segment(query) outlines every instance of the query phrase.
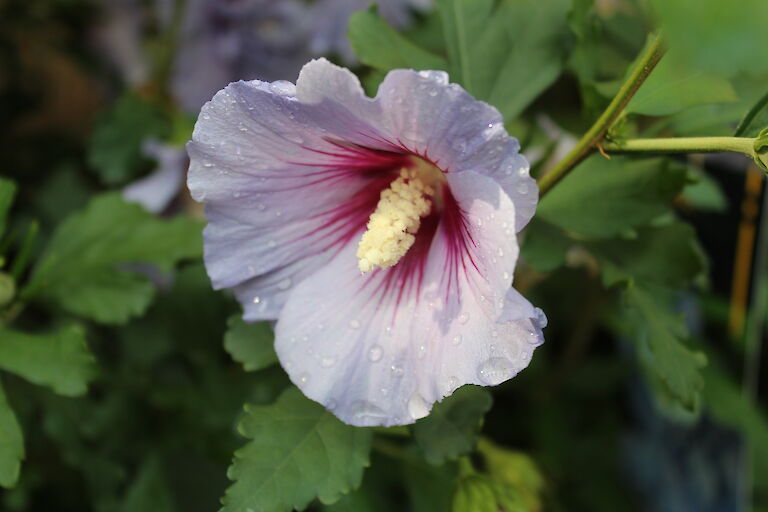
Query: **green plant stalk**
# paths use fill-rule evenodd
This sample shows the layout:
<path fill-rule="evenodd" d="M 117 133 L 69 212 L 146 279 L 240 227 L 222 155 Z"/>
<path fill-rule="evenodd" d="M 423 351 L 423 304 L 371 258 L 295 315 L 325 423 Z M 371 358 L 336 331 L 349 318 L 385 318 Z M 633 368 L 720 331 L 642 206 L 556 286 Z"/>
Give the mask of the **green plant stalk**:
<path fill-rule="evenodd" d="M 742 153 L 752 158 L 755 157 L 754 143 L 756 139 L 739 137 L 696 137 L 692 138 L 666 138 L 630 139 L 617 142 L 606 142 L 600 146 L 607 153 L 622 153 L 626 154 L 639 153 L 670 154 L 679 153 L 705 153 L 728 152 Z"/>
<path fill-rule="evenodd" d="M 631 99 L 650 74 L 664 54 L 662 43 L 662 36 L 660 32 L 648 43 L 637 61 L 633 70 L 616 95 L 602 114 L 568 154 L 554 167 L 539 179 L 539 192 L 541 197 L 590 154 L 594 151 L 604 138 L 607 132 L 622 112 Z"/>

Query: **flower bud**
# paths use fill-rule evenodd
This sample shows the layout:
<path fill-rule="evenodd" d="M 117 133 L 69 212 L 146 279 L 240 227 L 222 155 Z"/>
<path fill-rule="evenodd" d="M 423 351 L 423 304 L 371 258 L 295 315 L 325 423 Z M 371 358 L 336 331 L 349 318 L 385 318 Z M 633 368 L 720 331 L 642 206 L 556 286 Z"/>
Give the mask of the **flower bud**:
<path fill-rule="evenodd" d="M 757 165 L 765 171 L 768 171 L 768 127 L 760 131 L 754 142 L 754 159 Z"/>

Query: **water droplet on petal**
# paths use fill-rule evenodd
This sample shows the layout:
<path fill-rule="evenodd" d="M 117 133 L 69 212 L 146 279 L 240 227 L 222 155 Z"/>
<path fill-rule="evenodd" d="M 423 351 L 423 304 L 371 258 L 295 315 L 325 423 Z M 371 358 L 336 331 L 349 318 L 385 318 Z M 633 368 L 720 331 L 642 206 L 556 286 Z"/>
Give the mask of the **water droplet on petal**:
<path fill-rule="evenodd" d="M 452 338 L 452 344 L 455 346 L 457 346 L 461 344 L 462 340 L 462 335 L 458 334 Z"/>
<path fill-rule="evenodd" d="M 256 205 L 256 208 L 261 211 L 264 211 L 266 209 L 266 205 L 262 203 L 260 203 Z"/>
<path fill-rule="evenodd" d="M 368 353 L 368 359 L 372 362 L 376 362 L 380 360 L 383 354 L 383 350 L 381 346 L 377 345 L 373 345 L 370 349 Z"/>
<path fill-rule="evenodd" d="M 375 405 L 367 401 L 360 400 L 350 404 L 351 412 L 354 418 L 359 420 L 366 419 L 370 419 L 375 422 L 380 419 L 385 417 L 386 415 L 382 409 Z"/>
<path fill-rule="evenodd" d="M 454 376 L 450 376 L 448 380 L 448 385 L 450 390 L 452 391 L 458 388 L 460 384 L 459 379 Z"/>
<path fill-rule="evenodd" d="M 321 359 L 320 363 L 321 367 L 326 368 L 328 368 L 332 366 L 336 363 L 336 359 L 333 357 L 325 357 Z"/>
<path fill-rule="evenodd" d="M 478 377 L 484 384 L 491 385 L 497 385 L 511 378 L 515 373 L 512 367 L 512 363 L 505 358 L 495 357 L 487 360 L 478 367 Z"/>
<path fill-rule="evenodd" d="M 509 280 L 511 277 L 510 273 L 505 271 L 502 276 L 503 280 Z"/>
<path fill-rule="evenodd" d="M 295 94 L 295 85 L 288 81 L 283 80 L 279 80 L 270 84 L 269 88 L 273 92 L 280 95 L 291 95 Z"/>
<path fill-rule="evenodd" d="M 422 396 L 417 393 L 413 393 L 408 401 L 407 405 L 408 411 L 411 417 L 415 420 L 422 418 L 428 415 L 430 410 L 429 405 Z"/>
<path fill-rule="evenodd" d="M 301 388 L 302 387 L 307 384 L 311 376 L 307 373 L 302 373 L 298 378 L 298 384 Z"/>
<path fill-rule="evenodd" d="M 391 365 L 390 369 L 393 374 L 393 375 L 398 376 L 398 377 L 403 375 L 404 371 L 402 367 L 398 365 Z"/>
<path fill-rule="evenodd" d="M 429 96 L 434 97 L 438 94 L 438 90 L 434 88 L 428 91 Z"/>
<path fill-rule="evenodd" d="M 277 287 L 281 290 L 286 290 L 290 288 L 292 284 L 292 282 L 291 278 L 285 278 L 278 283 Z"/>
<path fill-rule="evenodd" d="M 424 357 L 426 353 L 426 346 L 423 344 L 418 347 L 418 358 L 420 359 Z"/>
<path fill-rule="evenodd" d="M 349 324 L 348 324 L 351 329 L 357 329 L 360 327 L 360 323 L 358 320 L 354 319 L 352 320 L 350 320 Z"/>
<path fill-rule="evenodd" d="M 504 252 L 502 248 L 500 247 L 498 248 L 497 249 L 497 253 L 499 257 L 503 257 L 504 256 Z"/>
<path fill-rule="evenodd" d="M 517 186 L 517 192 L 522 195 L 526 195 L 527 194 L 529 190 L 529 186 L 527 182 L 525 181 L 521 181 Z"/>
<path fill-rule="evenodd" d="M 459 323 L 464 324 L 468 323 L 469 317 L 468 313 L 463 313 L 459 315 L 458 318 Z"/>
<path fill-rule="evenodd" d="M 261 302 L 261 298 L 257 296 L 253 298 L 253 303 L 255 304 L 259 304 Z"/>

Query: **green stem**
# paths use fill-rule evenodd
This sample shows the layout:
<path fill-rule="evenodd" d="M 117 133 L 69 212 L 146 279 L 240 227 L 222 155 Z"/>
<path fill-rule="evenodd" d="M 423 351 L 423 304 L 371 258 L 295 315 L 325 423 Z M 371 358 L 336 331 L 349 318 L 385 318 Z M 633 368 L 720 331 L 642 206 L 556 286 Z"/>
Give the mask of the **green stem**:
<path fill-rule="evenodd" d="M 692 138 L 666 138 L 630 139 L 617 142 L 606 142 L 600 146 L 606 153 L 646 153 L 665 154 L 676 153 L 705 153 L 728 152 L 742 153 L 753 158 L 755 157 L 754 145 L 755 139 L 739 137 L 696 137 Z"/>
<path fill-rule="evenodd" d="M 661 34 L 657 34 L 647 45 L 638 59 L 632 72 L 608 106 L 598 119 L 570 152 L 552 169 L 539 179 L 540 196 L 542 196 L 591 153 L 601 142 L 610 128 L 642 84 L 657 64 L 663 55 L 662 40 Z"/>

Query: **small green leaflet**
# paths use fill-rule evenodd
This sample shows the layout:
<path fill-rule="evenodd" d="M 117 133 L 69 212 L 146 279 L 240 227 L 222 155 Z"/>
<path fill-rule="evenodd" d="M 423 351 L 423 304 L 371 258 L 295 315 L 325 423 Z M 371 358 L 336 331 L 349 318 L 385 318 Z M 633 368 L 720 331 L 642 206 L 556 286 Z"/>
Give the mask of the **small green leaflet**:
<path fill-rule="evenodd" d="M 537 217 L 563 229 L 584 235 L 598 237 L 612 237 L 636 226 L 645 224 L 668 211 L 669 202 L 681 192 L 686 180 L 685 169 L 663 159 L 649 159 L 635 160 L 623 157 L 613 157 L 609 160 L 601 155 L 594 155 L 581 164 L 542 199 L 537 210 Z"/>
<path fill-rule="evenodd" d="M 228 329 L 224 339 L 224 347 L 234 360 L 242 364 L 246 371 L 256 371 L 267 367 L 277 362 L 277 357 L 273 348 L 274 336 L 272 330 L 267 322 L 261 322 L 249 324 L 244 322 L 238 314 L 230 317 L 227 323 Z"/>
<path fill-rule="evenodd" d="M 145 311 L 154 296 L 155 287 L 144 273 L 137 271 L 137 264 L 149 264 L 162 272 L 169 272 L 180 259 L 201 257 L 201 225 L 192 219 L 180 216 L 170 220 L 159 220 L 138 205 L 124 202 L 117 194 L 110 193 L 95 197 L 84 210 L 67 218 L 55 232 L 37 265 L 27 287 L 22 293 L 25 298 L 44 298 L 55 302 L 64 310 L 102 323 L 119 324 Z"/>
<path fill-rule="evenodd" d="M 87 385 L 96 375 L 96 366 L 94 358 L 88 349 L 83 328 L 76 325 L 71 325 L 47 334 L 31 334 L 9 329 L 0 329 L 0 368 L 16 374 L 33 383 L 51 388 L 56 393 L 67 396 L 83 395 L 87 389 Z"/>
<path fill-rule="evenodd" d="M 0 385 L 0 486 L 7 488 L 11 488 L 16 484 L 19 474 L 21 461 L 24 457 L 23 435 L 17 419 L 13 411 L 10 407 L 1 384 Z"/>
<path fill-rule="evenodd" d="M 638 317 L 631 334 L 637 345 L 640 361 L 649 373 L 658 376 L 671 397 L 677 401 L 689 411 L 697 411 L 700 404 L 700 393 L 704 383 L 700 370 L 706 365 L 706 358 L 703 353 L 691 350 L 682 343 L 682 339 L 687 337 L 687 330 L 682 317 L 672 314 L 665 306 L 664 291 L 653 287 L 636 285 L 628 287 L 624 293 L 628 305 Z"/>
<path fill-rule="evenodd" d="M 236 452 L 228 473 L 229 478 L 234 481 L 223 499 L 223 512 L 287 512 L 294 509 L 303 510 L 315 497 L 324 503 L 332 503 L 361 484 L 364 468 L 368 466 L 372 435 L 370 430 L 344 424 L 318 404 L 304 397 L 297 388 L 288 388 L 272 406 L 246 406 L 246 412 L 238 428 L 241 434 L 251 440 Z"/>
<path fill-rule="evenodd" d="M 473 386 L 464 386 L 456 391 L 442 402 L 435 405 L 429 416 L 420 420 L 412 427 L 414 438 L 423 451 L 428 462 L 439 465 L 447 459 L 454 459 L 473 450 L 477 441 L 483 416 L 491 408 L 492 402 L 491 394 L 484 388 Z"/>

